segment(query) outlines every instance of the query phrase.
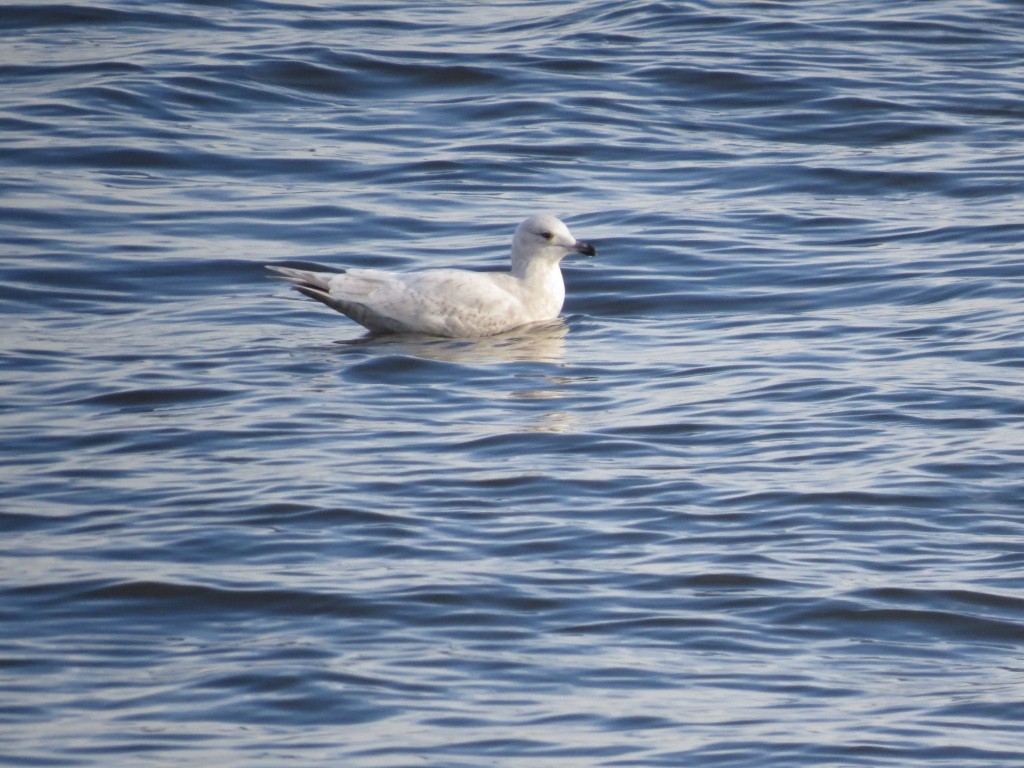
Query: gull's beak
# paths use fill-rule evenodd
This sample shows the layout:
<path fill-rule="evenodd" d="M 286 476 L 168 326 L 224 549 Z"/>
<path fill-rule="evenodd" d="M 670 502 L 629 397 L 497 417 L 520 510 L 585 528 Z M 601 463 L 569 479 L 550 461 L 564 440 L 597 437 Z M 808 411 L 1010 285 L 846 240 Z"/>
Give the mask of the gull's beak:
<path fill-rule="evenodd" d="M 577 240 L 571 248 L 572 250 L 577 252 L 586 256 L 596 256 L 596 250 L 594 246 L 586 242 Z"/>

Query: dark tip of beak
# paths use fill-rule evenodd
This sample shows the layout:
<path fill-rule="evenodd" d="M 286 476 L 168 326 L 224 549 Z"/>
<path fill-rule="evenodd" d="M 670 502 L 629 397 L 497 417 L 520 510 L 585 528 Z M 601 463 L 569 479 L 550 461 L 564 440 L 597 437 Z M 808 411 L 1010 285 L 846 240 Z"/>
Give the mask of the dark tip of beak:
<path fill-rule="evenodd" d="M 581 241 L 576 241 L 573 247 L 573 250 L 586 256 L 595 256 L 597 252 L 594 246 L 588 243 Z"/>

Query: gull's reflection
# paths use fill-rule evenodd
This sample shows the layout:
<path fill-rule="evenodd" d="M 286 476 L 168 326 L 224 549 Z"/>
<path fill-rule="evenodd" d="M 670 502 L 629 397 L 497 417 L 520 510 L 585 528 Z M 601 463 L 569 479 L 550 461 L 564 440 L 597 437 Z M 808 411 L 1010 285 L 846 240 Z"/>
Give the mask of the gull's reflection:
<path fill-rule="evenodd" d="M 564 361 L 565 341 L 569 328 L 561 317 L 554 320 L 521 327 L 500 335 L 473 339 L 452 339 L 413 335 L 369 335 L 350 341 L 338 342 L 345 345 L 354 346 L 374 345 L 389 353 L 406 355 L 433 361 L 463 364 L 478 364 L 516 362 L 536 362 L 560 364 Z"/>
<path fill-rule="evenodd" d="M 576 432 L 579 427 L 579 419 L 574 414 L 564 411 L 550 411 L 540 415 L 535 421 L 525 425 L 521 428 L 521 432 L 540 433 L 551 433 L 566 434 Z"/>

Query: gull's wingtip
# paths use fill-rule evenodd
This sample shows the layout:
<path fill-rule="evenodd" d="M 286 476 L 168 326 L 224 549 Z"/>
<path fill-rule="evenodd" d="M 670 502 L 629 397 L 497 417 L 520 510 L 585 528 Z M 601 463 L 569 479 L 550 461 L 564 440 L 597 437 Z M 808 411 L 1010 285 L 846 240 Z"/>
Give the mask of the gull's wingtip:
<path fill-rule="evenodd" d="M 293 279 L 297 278 L 301 275 L 301 271 L 292 268 L 273 265 L 264 265 L 266 270 L 275 274 L 266 275 L 269 278 L 278 278 Z"/>
<path fill-rule="evenodd" d="M 336 273 L 317 272 L 309 270 L 273 265 L 265 265 L 267 269 L 273 273 L 267 277 L 284 279 L 297 289 L 304 293 L 306 289 L 329 295 L 331 278 L 336 277 Z M 319 300 L 324 300 L 314 295 Z"/>

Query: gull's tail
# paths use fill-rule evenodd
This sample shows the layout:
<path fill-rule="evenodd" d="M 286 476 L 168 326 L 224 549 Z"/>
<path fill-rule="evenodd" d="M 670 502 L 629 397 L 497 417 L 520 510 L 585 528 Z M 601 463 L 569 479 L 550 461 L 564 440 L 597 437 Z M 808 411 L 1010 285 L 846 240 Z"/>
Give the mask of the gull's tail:
<path fill-rule="evenodd" d="M 370 270 L 356 270 L 352 272 L 323 272 L 266 265 L 268 269 L 287 281 L 299 292 L 345 315 L 375 333 L 409 332 L 410 328 L 400 320 L 374 308 L 369 301 L 374 291 L 394 281 L 387 273 Z"/>
<path fill-rule="evenodd" d="M 347 314 L 346 310 L 338 300 L 330 295 L 330 279 L 341 273 L 318 272 L 277 266 L 267 265 L 267 269 L 276 273 L 275 277 L 280 277 L 288 281 L 297 291 L 326 305 L 337 311 Z"/>

